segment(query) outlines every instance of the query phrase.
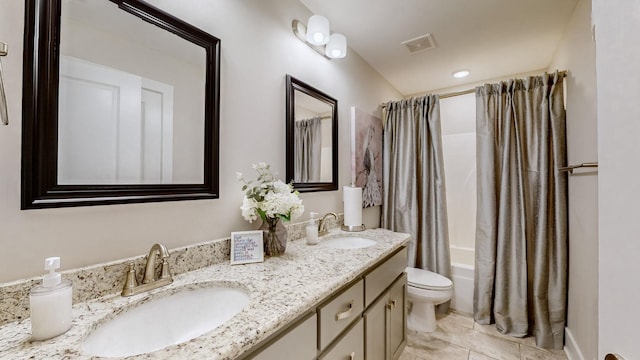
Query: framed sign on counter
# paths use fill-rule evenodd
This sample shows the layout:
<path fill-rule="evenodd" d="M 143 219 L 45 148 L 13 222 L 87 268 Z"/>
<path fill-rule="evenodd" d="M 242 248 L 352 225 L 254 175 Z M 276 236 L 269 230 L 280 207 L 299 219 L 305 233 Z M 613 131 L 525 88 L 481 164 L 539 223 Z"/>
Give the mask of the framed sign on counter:
<path fill-rule="evenodd" d="M 264 262 L 263 237 L 263 233 L 262 229 L 257 231 L 251 231 L 231 232 L 231 242 L 230 261 L 232 265 L 237 264 L 242 264 L 260 262 Z"/>

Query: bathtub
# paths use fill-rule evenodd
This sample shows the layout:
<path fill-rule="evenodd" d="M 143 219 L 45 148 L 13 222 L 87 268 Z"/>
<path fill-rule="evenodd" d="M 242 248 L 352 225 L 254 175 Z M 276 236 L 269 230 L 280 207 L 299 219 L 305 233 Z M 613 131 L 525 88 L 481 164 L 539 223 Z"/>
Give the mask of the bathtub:
<path fill-rule="evenodd" d="M 454 293 L 451 301 L 450 308 L 460 313 L 471 316 L 473 313 L 473 303 L 474 281 L 474 266 L 466 264 L 452 262 L 451 269 L 452 279 L 454 286 Z"/>

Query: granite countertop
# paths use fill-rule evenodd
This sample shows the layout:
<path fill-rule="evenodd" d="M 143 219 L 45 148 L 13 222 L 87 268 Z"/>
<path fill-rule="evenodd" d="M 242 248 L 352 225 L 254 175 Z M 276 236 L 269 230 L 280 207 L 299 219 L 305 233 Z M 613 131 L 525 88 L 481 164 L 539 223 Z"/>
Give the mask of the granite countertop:
<path fill-rule="evenodd" d="M 356 233 L 333 230 L 326 238 L 338 235 L 365 237 L 374 239 L 378 242 L 370 248 L 342 250 L 323 246 L 321 237 L 319 245 L 308 246 L 304 239 L 288 242 L 286 253 L 278 257 L 266 258 L 265 262 L 231 266 L 228 261 L 197 270 L 175 276 L 172 284 L 149 292 L 125 298 L 118 295 L 111 295 L 95 300 L 74 304 L 72 328 L 66 333 L 47 341 L 30 341 L 30 320 L 26 319 L 0 327 L 0 359 L 84 359 L 95 358 L 81 350 L 81 341 L 100 323 L 144 301 L 180 291 L 186 287 L 215 285 L 238 286 L 248 290 L 250 298 L 247 306 L 227 322 L 208 333 L 184 343 L 172 346 L 150 353 L 129 357 L 135 359 L 234 359 L 291 321 L 303 314 L 319 302 L 408 241 L 409 235 L 382 229 L 374 229 Z"/>

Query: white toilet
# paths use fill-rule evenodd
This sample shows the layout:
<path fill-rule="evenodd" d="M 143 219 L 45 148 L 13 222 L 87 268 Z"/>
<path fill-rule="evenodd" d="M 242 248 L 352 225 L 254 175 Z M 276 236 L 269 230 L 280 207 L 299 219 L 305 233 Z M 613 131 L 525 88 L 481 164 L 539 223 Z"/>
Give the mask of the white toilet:
<path fill-rule="evenodd" d="M 439 274 L 426 270 L 410 267 L 406 267 L 408 287 L 407 285 L 408 300 L 410 304 L 407 322 L 407 326 L 411 331 L 432 332 L 436 330 L 435 305 L 441 304 L 451 299 L 453 292 L 453 284 L 451 280 Z"/>

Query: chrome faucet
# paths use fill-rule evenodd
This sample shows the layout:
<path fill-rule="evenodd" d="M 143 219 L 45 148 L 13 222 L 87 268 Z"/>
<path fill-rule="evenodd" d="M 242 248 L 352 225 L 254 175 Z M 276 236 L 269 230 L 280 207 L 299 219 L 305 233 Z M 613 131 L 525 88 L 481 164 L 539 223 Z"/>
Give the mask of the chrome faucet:
<path fill-rule="evenodd" d="M 329 216 L 333 216 L 336 221 L 338 221 L 338 215 L 333 212 L 329 212 L 323 216 L 320 220 L 318 226 L 318 236 L 322 236 L 327 234 L 329 232 L 326 228 L 326 220 Z"/>
<path fill-rule="evenodd" d="M 131 296 L 163 286 L 168 285 L 174 281 L 170 272 L 168 263 L 169 253 L 166 247 L 162 244 L 156 242 L 151 248 L 147 257 L 144 276 L 141 284 L 137 284 L 134 262 L 129 263 L 129 268 L 121 296 Z M 162 261 L 160 277 L 156 279 L 156 257 L 159 255 Z"/>

